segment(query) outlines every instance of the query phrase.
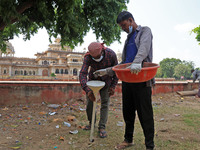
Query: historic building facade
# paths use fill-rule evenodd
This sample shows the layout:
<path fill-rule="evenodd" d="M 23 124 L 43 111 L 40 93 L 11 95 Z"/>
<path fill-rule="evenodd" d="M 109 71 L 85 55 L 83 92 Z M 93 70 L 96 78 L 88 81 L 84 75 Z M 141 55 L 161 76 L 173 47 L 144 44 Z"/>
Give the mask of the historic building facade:
<path fill-rule="evenodd" d="M 61 39 L 57 38 L 53 44 L 49 44 L 49 49 L 44 52 L 35 54 L 36 58 L 37 59 L 31 58 L 18 58 L 13 56 L 15 52 L 13 47 L 10 43 L 6 44 L 8 45 L 7 49 L 6 54 L 2 54 L 0 50 L 0 77 L 4 78 L 7 77 L 12 77 L 29 76 L 35 78 L 40 77 L 51 77 L 53 73 L 54 74 L 56 75 L 56 78 L 66 78 L 70 80 L 71 79 L 78 79 L 79 72 L 82 66 L 83 59 L 85 52 L 77 52 L 73 51 L 70 47 L 66 46 L 62 47 L 60 41 Z"/>

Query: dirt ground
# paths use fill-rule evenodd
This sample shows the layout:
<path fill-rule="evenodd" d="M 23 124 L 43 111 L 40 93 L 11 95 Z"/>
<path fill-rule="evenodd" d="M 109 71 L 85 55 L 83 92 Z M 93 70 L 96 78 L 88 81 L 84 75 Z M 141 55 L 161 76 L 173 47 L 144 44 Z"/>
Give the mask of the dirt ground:
<path fill-rule="evenodd" d="M 105 139 L 98 138 L 97 126 L 94 133 L 95 141 L 94 143 L 89 142 L 89 137 L 90 131 L 85 131 L 82 129 L 84 125 L 87 125 L 87 121 L 85 109 L 85 98 L 81 99 L 75 99 L 63 104 L 59 104 L 59 106 L 48 104 L 45 101 L 40 104 L 25 104 L 9 106 L 0 106 L 0 150 L 10 150 L 14 149 L 27 150 L 52 150 L 57 149 L 61 150 L 80 149 L 103 149 L 107 150 L 114 149 L 114 146 L 123 140 L 124 125 L 121 108 L 121 97 L 112 97 L 110 104 L 109 118 L 107 126 L 108 137 Z M 200 148 L 200 127 L 196 127 L 200 124 L 200 118 L 198 114 L 200 109 L 200 99 L 193 97 L 195 96 L 181 97 L 174 93 L 169 94 L 165 94 L 153 96 L 153 104 L 154 110 L 156 131 L 155 136 L 155 144 L 157 145 L 157 149 L 174 149 L 170 146 L 179 145 L 177 149 L 185 149 L 184 143 L 196 141 L 192 143 L 194 150 Z M 182 124 L 184 120 L 185 111 L 191 112 L 198 111 L 197 116 L 198 120 L 194 126 L 180 126 L 177 124 Z M 136 137 L 138 140 L 134 141 L 140 143 L 134 149 L 144 149 L 143 135 L 141 129 L 136 130 Z M 97 112 L 97 119 L 98 121 L 100 103 L 98 101 Z M 136 127 L 140 128 L 137 120 Z M 176 143 L 181 143 L 180 145 Z"/>

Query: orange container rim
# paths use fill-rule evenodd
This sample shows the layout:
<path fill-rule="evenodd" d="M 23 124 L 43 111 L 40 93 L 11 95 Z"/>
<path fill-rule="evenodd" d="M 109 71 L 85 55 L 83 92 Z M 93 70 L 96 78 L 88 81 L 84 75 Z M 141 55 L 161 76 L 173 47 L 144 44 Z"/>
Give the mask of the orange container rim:
<path fill-rule="evenodd" d="M 145 62 L 143 68 L 142 67 L 141 71 L 152 70 L 156 69 L 160 67 L 159 65 L 155 63 Z M 127 66 L 131 64 L 132 63 L 127 63 L 123 64 L 117 65 L 112 68 L 114 72 L 115 71 L 121 71 L 119 72 L 124 71 L 122 72 L 126 71 L 130 71 L 131 70 L 124 67 Z M 152 66 L 147 66 L 150 65 Z"/>

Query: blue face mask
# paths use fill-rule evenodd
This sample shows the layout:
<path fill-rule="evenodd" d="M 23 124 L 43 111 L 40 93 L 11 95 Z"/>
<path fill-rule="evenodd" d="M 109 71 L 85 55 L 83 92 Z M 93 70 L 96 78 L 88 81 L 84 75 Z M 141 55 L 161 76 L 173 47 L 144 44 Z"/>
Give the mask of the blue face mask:
<path fill-rule="evenodd" d="M 129 34 L 132 33 L 133 29 L 133 27 L 131 26 L 129 26 Z"/>

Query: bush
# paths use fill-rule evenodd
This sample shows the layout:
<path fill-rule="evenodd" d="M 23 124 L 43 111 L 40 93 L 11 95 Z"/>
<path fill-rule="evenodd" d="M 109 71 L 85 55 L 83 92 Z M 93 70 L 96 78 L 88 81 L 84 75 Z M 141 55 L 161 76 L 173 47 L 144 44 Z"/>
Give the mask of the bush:
<path fill-rule="evenodd" d="M 51 77 L 56 77 L 55 73 L 51 73 Z"/>

